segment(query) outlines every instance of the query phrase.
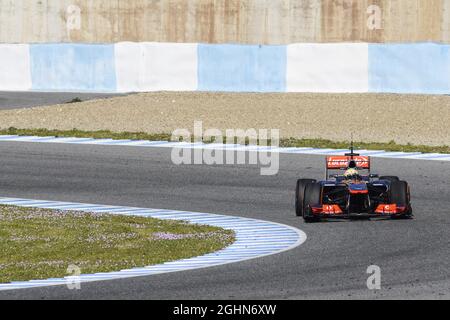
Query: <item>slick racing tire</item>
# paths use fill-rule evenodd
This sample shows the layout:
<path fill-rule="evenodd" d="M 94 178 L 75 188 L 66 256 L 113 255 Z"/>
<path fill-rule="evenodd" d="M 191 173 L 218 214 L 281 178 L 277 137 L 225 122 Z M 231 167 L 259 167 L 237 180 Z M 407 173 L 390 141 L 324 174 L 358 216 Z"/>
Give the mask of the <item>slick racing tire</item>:
<path fill-rule="evenodd" d="M 383 176 L 378 179 L 380 180 L 384 180 L 392 182 L 396 182 L 400 181 L 399 177 L 395 176 Z"/>
<path fill-rule="evenodd" d="M 408 184 L 404 181 L 395 181 L 391 183 L 390 190 L 390 202 L 395 204 L 400 207 L 406 207 L 407 209 L 406 213 L 400 216 L 400 218 L 410 218 L 412 215 L 412 209 L 410 201 L 410 193 Z"/>
<path fill-rule="evenodd" d="M 303 206 L 304 210 L 303 211 L 303 217 L 305 222 L 308 223 L 316 222 L 320 221 L 320 218 L 314 217 L 312 211 L 311 206 L 321 204 L 321 198 L 322 186 L 317 183 L 308 183 L 305 188 Z"/>
<path fill-rule="evenodd" d="M 300 216 L 299 217 L 303 216 L 303 203 L 305 188 L 308 183 L 314 183 L 317 181 L 313 179 L 299 179 L 297 182 L 295 198 L 295 206 L 296 216 Z"/>

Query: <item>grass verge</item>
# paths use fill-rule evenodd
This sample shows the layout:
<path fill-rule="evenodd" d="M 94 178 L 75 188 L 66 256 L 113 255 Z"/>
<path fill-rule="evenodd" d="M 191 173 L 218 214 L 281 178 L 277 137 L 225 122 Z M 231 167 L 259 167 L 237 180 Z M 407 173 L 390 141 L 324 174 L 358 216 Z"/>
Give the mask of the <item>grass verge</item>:
<path fill-rule="evenodd" d="M 165 141 L 170 141 L 172 135 L 167 133 L 156 134 L 152 134 L 141 132 L 112 132 L 108 130 L 94 131 L 81 131 L 76 129 L 63 131 L 61 130 L 35 129 L 26 129 L 8 128 L 10 129 L 0 130 L 0 135 L 43 136 L 70 137 L 105 139 L 112 139 L 119 140 L 123 139 L 136 140 Z M 354 142 L 355 147 L 359 149 L 376 150 L 382 150 L 396 152 L 412 152 L 435 153 L 450 153 L 450 146 L 438 146 L 416 145 L 411 144 L 403 145 L 395 143 L 395 140 L 388 143 L 364 142 Z M 310 139 L 288 138 L 284 138 L 280 140 L 280 147 L 305 147 L 343 149 L 349 148 L 350 141 L 334 141 L 322 139 Z M 207 143 L 212 141 L 204 141 Z"/>
<path fill-rule="evenodd" d="M 68 276 L 67 269 L 70 264 L 79 267 L 82 273 L 110 272 L 135 267 L 140 267 L 207 254 L 226 247 L 234 241 L 234 232 L 214 227 L 195 225 L 182 222 L 170 221 L 141 217 L 75 212 L 8 206 L 0 206 L 0 283 Z"/>

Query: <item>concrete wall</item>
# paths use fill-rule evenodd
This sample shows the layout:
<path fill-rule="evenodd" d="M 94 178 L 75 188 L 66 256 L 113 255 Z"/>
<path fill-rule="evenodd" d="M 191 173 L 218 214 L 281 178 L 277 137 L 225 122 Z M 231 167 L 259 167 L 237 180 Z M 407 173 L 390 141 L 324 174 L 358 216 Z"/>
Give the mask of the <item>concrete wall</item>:
<path fill-rule="evenodd" d="M 59 42 L 110 43 L 125 41 L 145 42 L 143 41 L 199 43 L 286 44 L 304 42 L 418 42 L 424 41 L 450 42 L 450 0 L 186 0 L 0 0 L 0 43 L 37 43 Z M 379 14 L 380 25 L 373 20 Z"/>
<path fill-rule="evenodd" d="M 154 91 L 197 91 L 270 92 L 361 92 L 436 94 L 450 94 L 450 45 L 430 43 L 408 44 L 379 44 L 357 43 L 323 44 L 293 44 L 285 46 L 162 43 L 140 43 L 122 42 L 114 44 L 0 44 L 0 90 L 70 91 L 111 92 Z"/>

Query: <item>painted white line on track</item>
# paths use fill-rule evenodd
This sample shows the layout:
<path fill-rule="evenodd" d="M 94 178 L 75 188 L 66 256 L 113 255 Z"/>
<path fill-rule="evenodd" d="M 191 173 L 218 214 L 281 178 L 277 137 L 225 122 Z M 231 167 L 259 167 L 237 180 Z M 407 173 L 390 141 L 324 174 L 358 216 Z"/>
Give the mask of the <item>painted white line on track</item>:
<path fill-rule="evenodd" d="M 155 141 L 137 140 L 124 140 L 102 139 L 67 137 L 69 138 L 26 136 L 6 135 L 0 137 L 0 141 L 9 142 L 55 143 L 114 146 L 123 146 L 153 148 L 169 148 L 221 150 L 241 152 L 267 152 L 288 154 L 323 155 L 344 155 L 349 150 L 341 149 L 299 148 L 288 147 L 288 148 L 279 147 L 255 146 L 250 146 L 231 144 L 205 144 L 201 142 L 194 143 L 182 142 Z M 367 155 L 378 158 L 401 159 L 437 161 L 450 161 L 450 154 L 427 154 L 416 152 L 406 153 L 408 152 L 393 152 L 381 150 L 362 150 L 357 152 L 363 155 Z"/>
<path fill-rule="evenodd" d="M 280 253 L 294 248 L 305 242 L 307 237 L 304 232 L 296 228 L 281 224 L 254 219 L 205 213 L 190 212 L 161 209 L 153 209 L 67 202 L 23 199 L 17 198 L 0 198 L 0 205 L 12 205 L 24 207 L 35 207 L 66 211 L 82 211 L 97 214 L 107 213 L 125 215 L 131 215 L 170 220 L 182 220 L 190 223 L 223 226 L 227 229 L 235 231 L 235 242 L 229 246 L 219 251 L 192 258 L 169 262 L 163 264 L 129 269 L 106 273 L 89 274 L 81 275 L 76 279 L 81 283 L 86 282 L 101 281 L 152 275 L 211 267 L 243 261 Z M 69 277 L 38 280 L 22 281 L 0 284 L 0 291 L 52 286 L 68 284 L 73 283 L 74 279 Z"/>

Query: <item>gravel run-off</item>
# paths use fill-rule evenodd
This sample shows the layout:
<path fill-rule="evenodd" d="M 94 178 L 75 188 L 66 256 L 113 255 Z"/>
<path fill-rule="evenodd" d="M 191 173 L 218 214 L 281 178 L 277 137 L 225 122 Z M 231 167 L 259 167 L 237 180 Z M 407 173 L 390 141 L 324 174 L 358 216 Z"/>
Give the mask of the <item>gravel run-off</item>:
<path fill-rule="evenodd" d="M 0 128 L 5 129 L 12 127 L 23 129 L 35 129 L 39 128 L 65 130 L 77 129 L 86 131 L 107 130 L 123 132 L 170 133 L 179 128 L 188 128 L 192 133 L 194 121 L 203 121 L 203 128 L 234 129 L 280 129 L 281 138 L 319 138 L 340 141 L 349 141 L 352 133 L 355 141 L 378 142 L 394 141 L 401 144 L 450 145 L 450 97 L 442 95 L 344 94 L 279 93 L 275 94 L 247 93 L 160 92 L 154 92 L 68 104 L 13 110 L 0 111 Z"/>

